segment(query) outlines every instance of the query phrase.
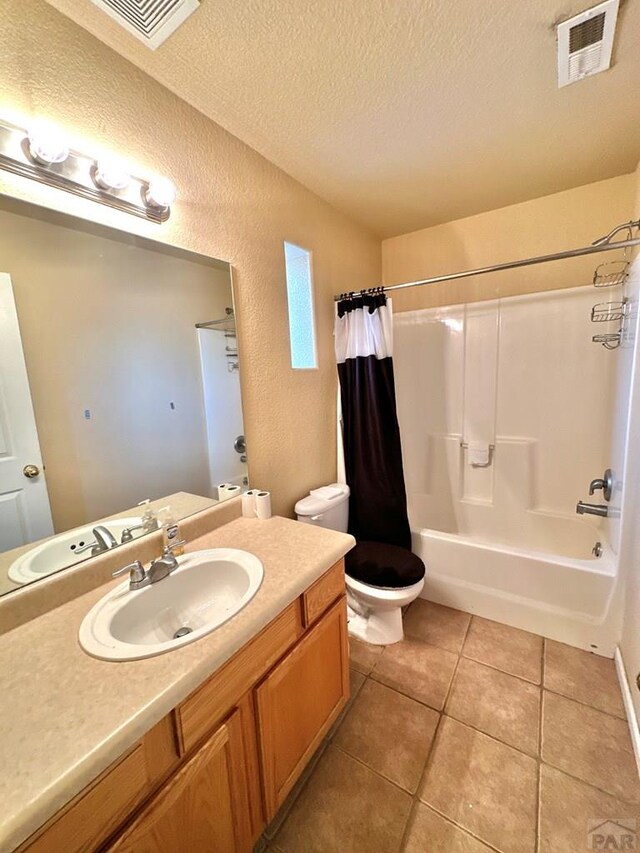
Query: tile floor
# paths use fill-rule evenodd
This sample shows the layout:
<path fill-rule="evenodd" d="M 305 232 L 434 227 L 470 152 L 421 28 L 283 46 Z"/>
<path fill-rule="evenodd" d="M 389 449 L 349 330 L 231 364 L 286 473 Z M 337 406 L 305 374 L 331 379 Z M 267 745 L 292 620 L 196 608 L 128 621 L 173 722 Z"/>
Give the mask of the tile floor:
<path fill-rule="evenodd" d="M 352 700 L 264 837 L 269 853 L 529 853 L 580 853 L 594 849 L 637 849 L 633 847 L 599 847 L 587 837 L 591 822 L 638 820 L 638 850 L 640 846 L 640 786 L 613 661 L 518 630 L 418 599 L 405 615 L 405 641 L 383 649 L 351 640 Z"/>

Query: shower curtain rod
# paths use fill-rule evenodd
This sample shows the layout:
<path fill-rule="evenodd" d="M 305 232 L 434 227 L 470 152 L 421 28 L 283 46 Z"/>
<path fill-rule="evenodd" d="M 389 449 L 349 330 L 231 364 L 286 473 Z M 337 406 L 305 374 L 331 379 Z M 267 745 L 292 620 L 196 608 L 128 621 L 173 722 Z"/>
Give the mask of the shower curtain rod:
<path fill-rule="evenodd" d="M 465 271 L 437 276 L 421 280 L 407 282 L 391 285 L 368 288 L 350 293 L 345 293 L 334 296 L 334 302 L 353 294 L 353 295 L 377 292 L 387 292 L 412 287 L 432 284 L 475 276 L 493 272 L 506 270 L 603 252 L 627 247 L 640 246 L 640 237 L 617 241 L 612 241 L 612 237 L 621 230 L 628 229 L 631 236 L 633 227 L 640 229 L 640 220 L 635 220 L 616 227 L 609 234 L 586 247 L 513 261 Z"/>

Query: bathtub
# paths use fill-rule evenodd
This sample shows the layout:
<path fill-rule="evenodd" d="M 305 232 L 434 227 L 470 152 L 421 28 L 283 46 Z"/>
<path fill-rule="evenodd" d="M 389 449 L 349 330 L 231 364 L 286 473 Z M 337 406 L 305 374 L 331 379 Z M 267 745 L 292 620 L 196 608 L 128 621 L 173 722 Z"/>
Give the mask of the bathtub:
<path fill-rule="evenodd" d="M 608 656 L 612 656 L 616 643 L 616 631 L 607 618 L 616 592 L 616 557 L 608 544 L 600 539 L 601 554 L 598 558 L 585 547 L 587 537 L 594 546 L 593 529 L 585 526 L 578 537 L 574 535 L 580 523 L 566 518 L 568 531 L 575 536 L 576 556 L 562 556 L 549 551 L 486 540 L 479 536 L 448 532 L 412 525 L 413 551 L 425 562 L 427 573 L 422 597 L 433 601 Z"/>

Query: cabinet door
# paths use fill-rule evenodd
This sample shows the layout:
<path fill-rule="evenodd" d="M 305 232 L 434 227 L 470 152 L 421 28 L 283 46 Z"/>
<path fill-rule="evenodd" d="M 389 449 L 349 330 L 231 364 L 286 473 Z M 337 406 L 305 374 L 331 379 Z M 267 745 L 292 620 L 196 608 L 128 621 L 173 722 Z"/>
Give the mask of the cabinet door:
<path fill-rule="evenodd" d="M 109 853 L 174 853 L 178 851 L 206 851 L 210 853 L 245 853 L 251 849 L 251 840 L 247 836 L 248 805 L 242 783 L 244 771 L 240 714 L 236 711 L 228 719 L 141 811 L 108 849 Z"/>
<path fill-rule="evenodd" d="M 256 697 L 265 802 L 268 820 L 272 819 L 312 755 L 346 703 L 349 693 L 349 685 L 346 604 L 344 596 L 320 619 L 291 652 L 286 655 L 256 690 Z"/>

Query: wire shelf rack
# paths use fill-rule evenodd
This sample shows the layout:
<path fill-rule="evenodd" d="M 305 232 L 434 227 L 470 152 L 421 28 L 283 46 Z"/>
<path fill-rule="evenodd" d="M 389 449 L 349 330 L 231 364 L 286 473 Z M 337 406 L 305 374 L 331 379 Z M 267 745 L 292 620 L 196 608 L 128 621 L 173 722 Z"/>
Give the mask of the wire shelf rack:
<path fill-rule="evenodd" d="M 616 332 L 595 335 L 591 338 L 594 343 L 598 343 L 608 350 L 612 350 L 616 349 L 620 346 L 622 337 L 622 328 Z"/>
<path fill-rule="evenodd" d="M 624 260 L 609 261 L 601 264 L 596 267 L 593 278 L 593 285 L 597 288 L 618 286 L 624 284 L 629 274 L 630 261 Z"/>
<path fill-rule="evenodd" d="M 591 311 L 591 322 L 610 322 L 623 320 L 625 316 L 625 300 L 599 303 L 595 304 Z"/>

